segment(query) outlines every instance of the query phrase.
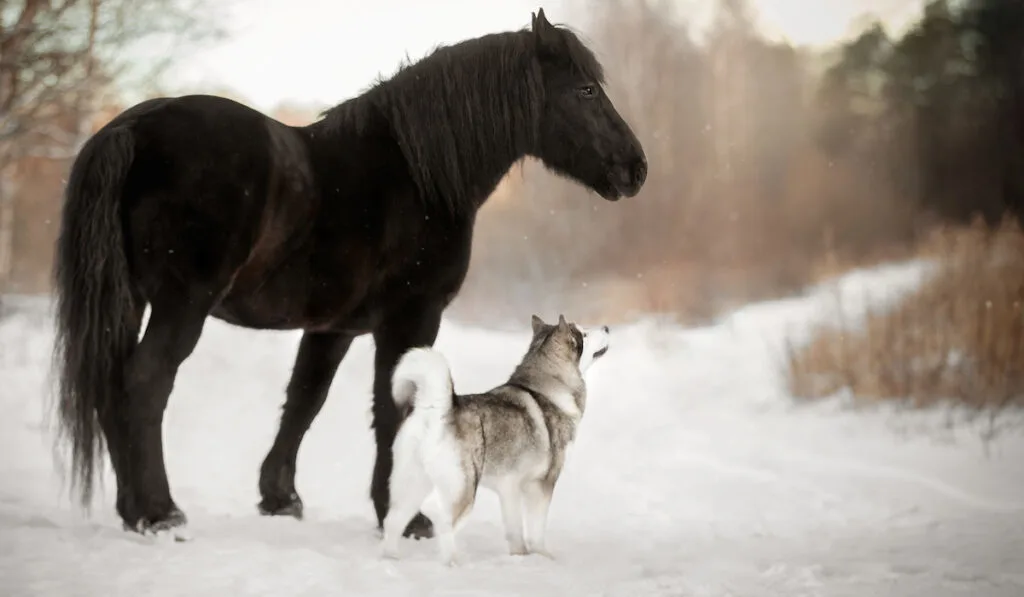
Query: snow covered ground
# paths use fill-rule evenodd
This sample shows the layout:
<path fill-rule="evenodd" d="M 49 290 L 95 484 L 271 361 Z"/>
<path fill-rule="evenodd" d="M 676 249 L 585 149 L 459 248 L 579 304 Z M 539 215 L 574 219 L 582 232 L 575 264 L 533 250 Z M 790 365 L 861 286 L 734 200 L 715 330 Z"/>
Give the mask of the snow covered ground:
<path fill-rule="evenodd" d="M 93 518 L 85 519 L 67 501 L 52 463 L 44 411 L 49 342 L 44 304 L 27 304 L 0 325 L 0 596 L 384 595 L 830 596 L 1024 596 L 1024 433 L 1011 429 L 986 447 L 971 424 L 949 426 L 947 414 L 907 412 L 892 408 L 851 411 L 836 400 L 801 406 L 788 399 L 779 365 L 783 337 L 830 313 L 832 294 L 820 289 L 805 297 L 746 307 L 710 327 L 683 330 L 654 320 L 613 329 L 612 349 L 592 371 L 589 408 L 552 506 L 548 544 L 559 560 L 506 556 L 497 499 L 485 491 L 460 537 L 464 566 L 449 570 L 438 565 L 435 542 L 404 542 L 404 561 L 381 560 L 368 495 L 372 448 L 369 426 L 372 340 L 357 340 L 338 374 L 330 398 L 302 446 L 297 483 L 307 507 L 306 521 L 263 518 L 256 513 L 258 467 L 271 441 L 299 334 L 245 331 L 211 320 L 195 353 L 181 369 L 166 418 L 167 462 L 175 497 L 191 518 L 192 543 L 153 543 L 122 531 L 113 511 L 112 477 L 109 472 Z M 445 323 L 437 343 L 452 362 L 457 390 L 482 390 L 503 380 L 526 347 L 527 333 L 496 332 Z M 848 306 L 866 291 L 897 293 L 913 286 L 923 270 L 912 263 L 852 274 L 839 285 Z"/>

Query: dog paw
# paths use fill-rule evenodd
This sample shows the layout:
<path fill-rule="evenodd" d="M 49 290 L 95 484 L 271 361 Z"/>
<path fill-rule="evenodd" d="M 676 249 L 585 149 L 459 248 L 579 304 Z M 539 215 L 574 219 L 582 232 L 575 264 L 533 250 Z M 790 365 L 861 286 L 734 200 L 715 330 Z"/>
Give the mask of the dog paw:
<path fill-rule="evenodd" d="M 556 562 L 557 558 L 553 554 L 546 549 L 542 548 L 531 548 L 529 553 L 543 557 Z"/>
<path fill-rule="evenodd" d="M 442 555 L 441 561 L 446 567 L 451 568 L 455 568 L 461 566 L 461 558 L 456 554 L 452 554 L 450 555 Z"/>

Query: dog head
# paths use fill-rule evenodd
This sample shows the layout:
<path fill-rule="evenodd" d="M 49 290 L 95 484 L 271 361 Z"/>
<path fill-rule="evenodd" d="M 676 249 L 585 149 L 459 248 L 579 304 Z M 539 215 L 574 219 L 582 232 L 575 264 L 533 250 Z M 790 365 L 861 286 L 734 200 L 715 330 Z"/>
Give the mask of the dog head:
<path fill-rule="evenodd" d="M 547 351 L 558 360 L 570 360 L 577 365 L 582 375 L 593 363 L 607 352 L 610 342 L 610 329 L 606 326 L 591 328 L 580 328 L 574 323 L 570 323 L 560 314 L 558 324 L 547 324 L 539 317 L 533 314 L 532 319 L 533 340 L 531 345 L 539 350 Z"/>

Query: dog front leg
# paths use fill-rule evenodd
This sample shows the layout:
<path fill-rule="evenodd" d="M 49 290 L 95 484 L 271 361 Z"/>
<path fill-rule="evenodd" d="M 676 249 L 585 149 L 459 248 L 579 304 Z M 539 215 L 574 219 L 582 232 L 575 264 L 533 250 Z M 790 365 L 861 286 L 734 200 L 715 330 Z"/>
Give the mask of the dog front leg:
<path fill-rule="evenodd" d="M 547 550 L 545 543 L 546 525 L 549 508 L 553 492 L 553 484 L 545 481 L 528 482 L 523 488 L 525 500 L 525 508 L 527 532 L 527 552 L 555 559 Z"/>
<path fill-rule="evenodd" d="M 523 517 L 521 489 L 516 483 L 506 482 L 498 485 L 498 491 L 506 537 L 511 555 L 524 555 L 528 553 L 524 539 L 523 526 Z"/>

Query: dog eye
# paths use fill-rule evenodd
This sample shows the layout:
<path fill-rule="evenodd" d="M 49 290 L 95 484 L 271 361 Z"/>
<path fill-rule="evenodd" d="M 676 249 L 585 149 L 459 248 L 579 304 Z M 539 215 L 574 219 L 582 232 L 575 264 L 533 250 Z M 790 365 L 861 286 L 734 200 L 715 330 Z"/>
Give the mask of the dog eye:
<path fill-rule="evenodd" d="M 596 96 L 597 92 L 596 86 L 592 85 L 586 85 L 578 88 L 578 92 L 581 97 L 588 99 L 592 98 Z"/>

